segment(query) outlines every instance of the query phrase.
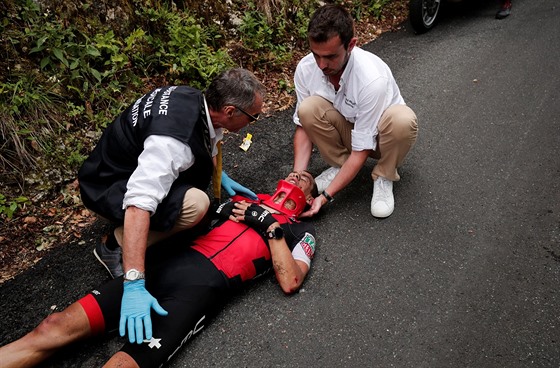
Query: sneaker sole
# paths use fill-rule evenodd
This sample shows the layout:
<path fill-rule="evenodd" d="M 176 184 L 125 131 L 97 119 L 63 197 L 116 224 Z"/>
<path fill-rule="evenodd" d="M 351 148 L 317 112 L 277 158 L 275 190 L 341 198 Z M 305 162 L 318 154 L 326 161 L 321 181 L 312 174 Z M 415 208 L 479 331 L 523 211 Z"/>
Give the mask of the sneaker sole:
<path fill-rule="evenodd" d="M 392 209 L 387 209 L 383 211 L 379 210 L 375 211 L 374 210 L 373 206 L 370 206 L 370 211 L 372 216 L 379 219 L 387 218 L 387 217 L 391 216 L 394 211 L 394 205 Z M 374 212 L 377 212 L 375 215 Z"/>
<path fill-rule="evenodd" d="M 371 212 L 372 216 L 375 218 L 382 219 L 387 218 L 392 215 L 393 211 L 390 212 L 386 214 L 385 213 L 381 215 L 377 214 L 374 214 L 372 210 Z"/>

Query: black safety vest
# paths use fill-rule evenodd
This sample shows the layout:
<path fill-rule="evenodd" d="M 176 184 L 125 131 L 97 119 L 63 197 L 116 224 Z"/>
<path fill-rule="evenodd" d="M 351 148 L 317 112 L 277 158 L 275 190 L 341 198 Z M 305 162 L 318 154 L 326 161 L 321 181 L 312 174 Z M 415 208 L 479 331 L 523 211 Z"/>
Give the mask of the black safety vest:
<path fill-rule="evenodd" d="M 85 206 L 104 217 L 121 223 L 124 219 L 124 211 L 122 205 L 127 182 L 137 166 L 137 160 L 143 149 L 143 143 L 149 135 L 162 135 L 172 137 L 188 145 L 191 149 L 195 159 L 194 165 L 179 175 L 168 195 L 158 207 L 151 219 L 151 229 L 163 231 L 169 230 L 173 225 L 182 205 L 183 197 L 187 189 L 193 186 L 205 191 L 210 181 L 213 168 L 210 139 L 202 92 L 186 86 L 167 86 L 151 91 L 132 104 L 107 127 L 97 145 L 80 169 L 78 175 L 82 200 Z"/>

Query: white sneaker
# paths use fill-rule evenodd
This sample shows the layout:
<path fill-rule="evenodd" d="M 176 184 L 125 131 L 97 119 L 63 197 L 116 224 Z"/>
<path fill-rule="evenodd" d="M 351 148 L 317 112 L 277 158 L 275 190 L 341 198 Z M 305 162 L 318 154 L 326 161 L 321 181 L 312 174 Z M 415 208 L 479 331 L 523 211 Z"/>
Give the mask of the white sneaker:
<path fill-rule="evenodd" d="M 319 175 L 315 178 L 315 180 L 318 190 L 319 193 L 323 192 L 330 184 L 334 178 L 338 173 L 340 169 L 341 168 L 331 167 L 324 171 Z"/>
<path fill-rule="evenodd" d="M 373 194 L 371 202 L 371 213 L 374 217 L 381 218 L 385 218 L 389 216 L 393 213 L 394 209 L 393 182 L 389 180 L 382 177 L 378 177 L 374 182 Z"/>

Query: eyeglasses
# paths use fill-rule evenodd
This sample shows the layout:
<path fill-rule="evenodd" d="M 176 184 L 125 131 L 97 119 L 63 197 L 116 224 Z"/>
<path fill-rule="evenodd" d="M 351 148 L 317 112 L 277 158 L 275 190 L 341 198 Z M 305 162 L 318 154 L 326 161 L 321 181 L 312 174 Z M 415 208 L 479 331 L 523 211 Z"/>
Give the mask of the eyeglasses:
<path fill-rule="evenodd" d="M 251 119 L 250 123 L 257 121 L 259 118 L 259 114 L 254 115 L 250 114 L 244 110 L 237 106 L 233 106 L 245 115 Z"/>

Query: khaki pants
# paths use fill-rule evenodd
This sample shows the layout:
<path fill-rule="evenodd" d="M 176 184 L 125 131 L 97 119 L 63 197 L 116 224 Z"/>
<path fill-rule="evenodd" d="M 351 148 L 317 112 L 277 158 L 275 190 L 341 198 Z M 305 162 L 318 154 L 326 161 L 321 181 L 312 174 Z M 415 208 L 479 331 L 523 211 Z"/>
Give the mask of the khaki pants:
<path fill-rule="evenodd" d="M 171 230 L 167 232 L 149 231 L 147 244 L 149 246 L 170 236 L 180 231 L 192 228 L 202 220 L 208 210 L 210 203 L 208 196 L 206 193 L 196 188 L 192 187 L 185 192 L 182 209 L 176 221 L 175 225 Z M 114 232 L 117 241 L 122 247 L 123 231 L 123 226 L 118 226 Z"/>
<path fill-rule="evenodd" d="M 330 166 L 341 167 L 348 158 L 352 150 L 351 145 L 351 132 L 354 125 L 346 120 L 333 106 L 330 102 L 319 96 L 310 96 L 301 102 L 298 112 L 298 116 L 304 130 L 313 143 L 317 146 L 322 157 Z M 417 118 L 414 112 L 406 105 L 393 105 L 385 110 L 378 125 L 377 147 L 375 151 L 371 151 L 370 156 L 378 160 L 371 174 L 374 181 L 379 175 L 392 181 L 398 181 L 400 177 L 396 169 L 402 165 L 407 154 L 414 144 L 417 136 Z"/>

